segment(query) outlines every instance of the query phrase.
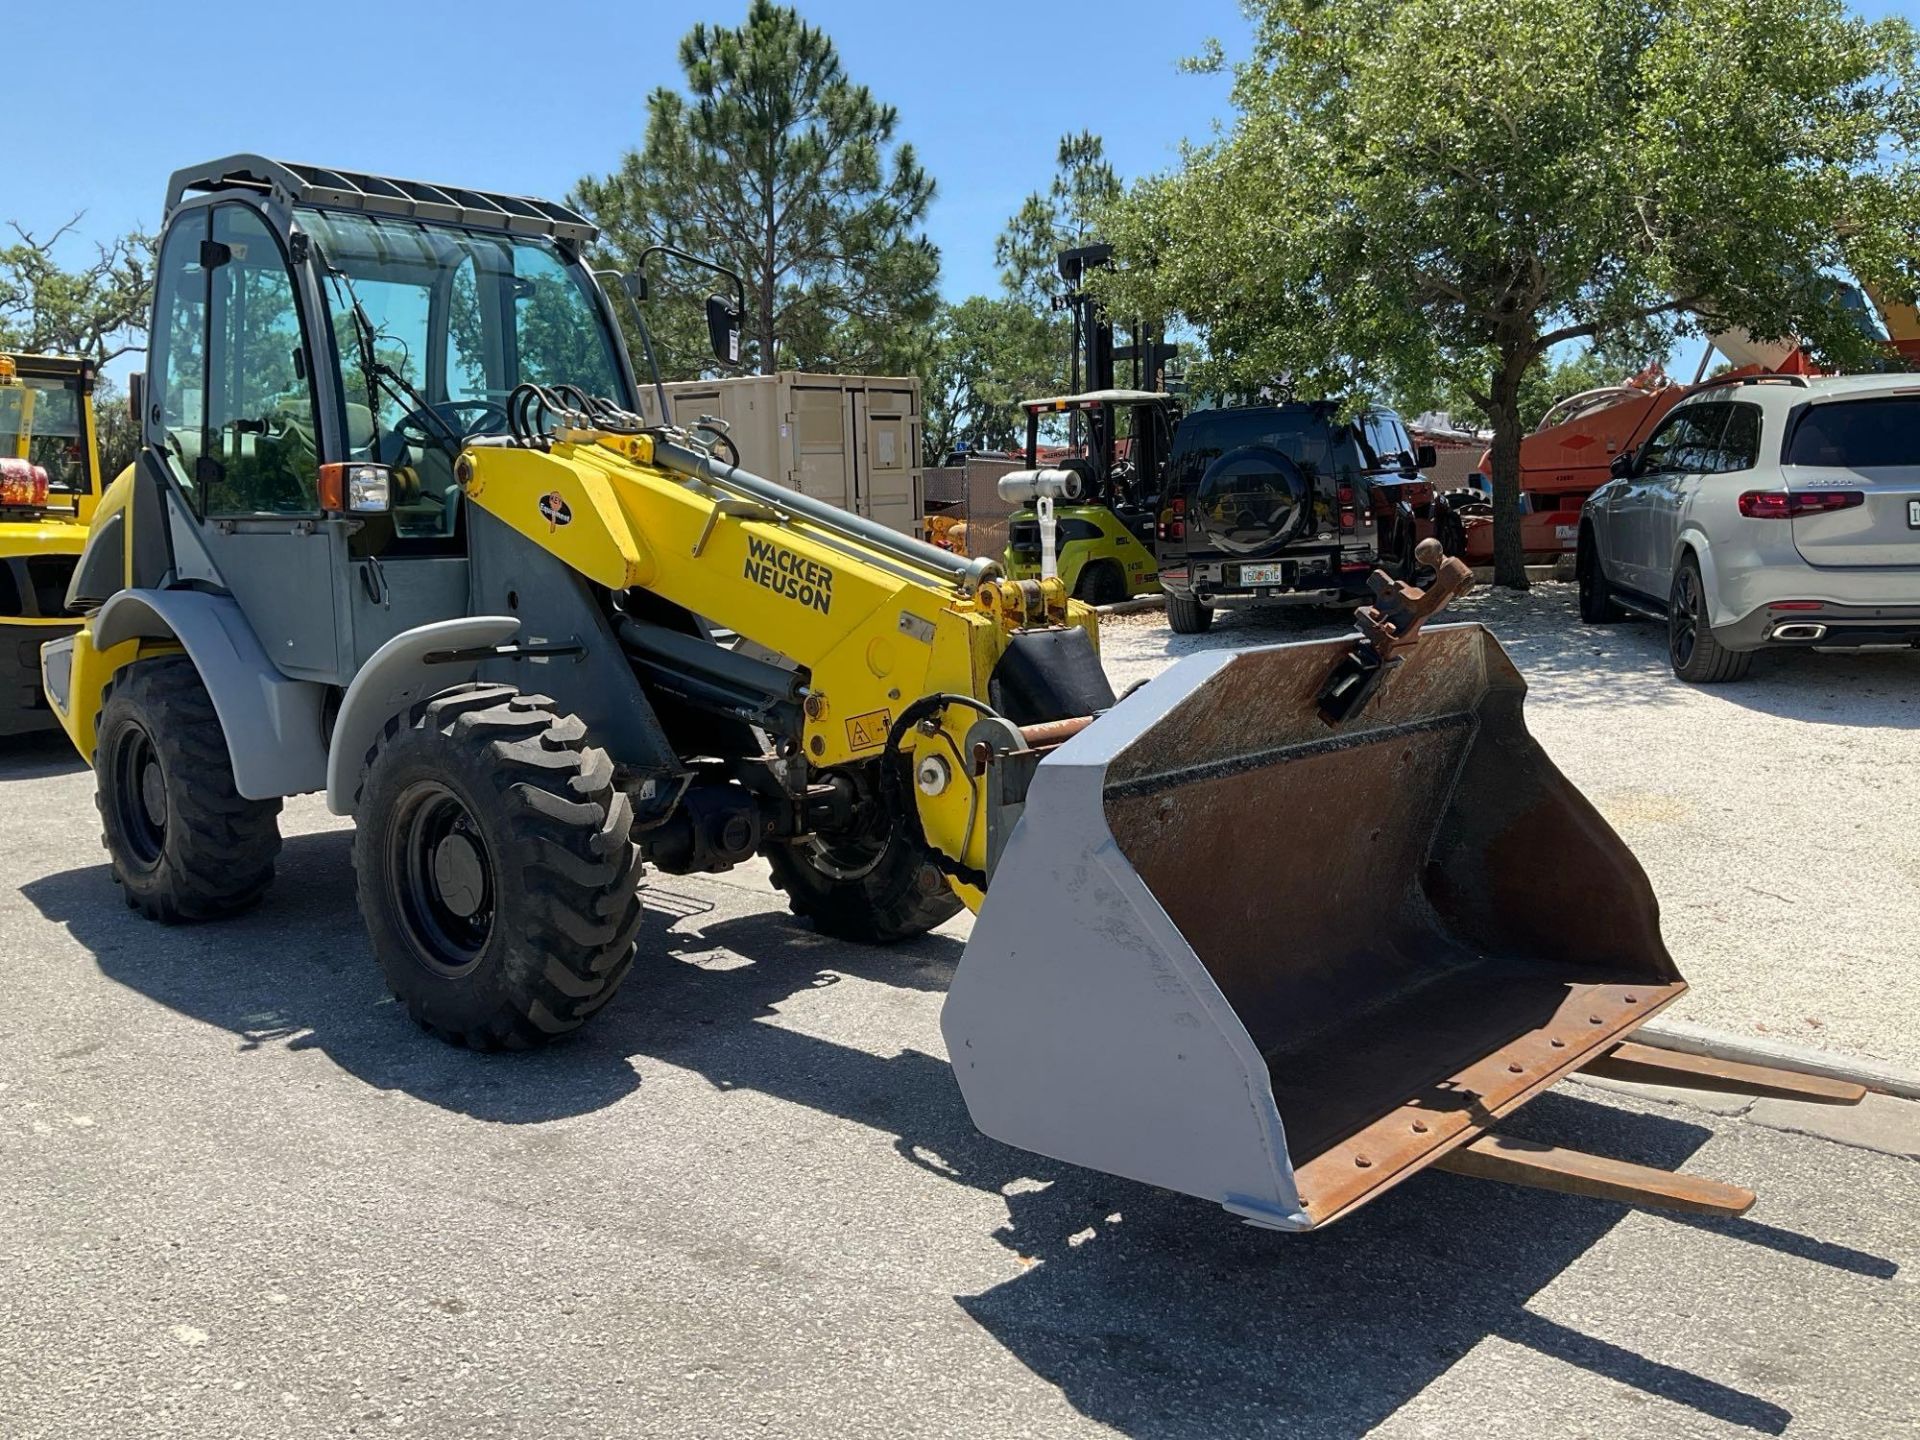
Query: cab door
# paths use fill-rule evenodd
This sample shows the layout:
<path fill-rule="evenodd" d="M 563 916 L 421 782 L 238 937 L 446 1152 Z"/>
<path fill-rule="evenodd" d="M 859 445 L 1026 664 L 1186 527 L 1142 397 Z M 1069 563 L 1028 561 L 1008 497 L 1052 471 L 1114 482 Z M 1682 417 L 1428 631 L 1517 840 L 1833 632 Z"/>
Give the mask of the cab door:
<path fill-rule="evenodd" d="M 341 527 L 326 521 L 318 502 L 319 429 L 312 382 L 313 368 L 296 287 L 281 247 L 262 217 L 245 205 L 229 203 L 183 214 L 169 230 L 159 266 L 152 399 L 145 439 L 161 452 L 194 520 L 215 581 L 236 598 L 268 654 L 289 676 L 333 682 L 339 678 L 334 582 L 343 560 Z"/>

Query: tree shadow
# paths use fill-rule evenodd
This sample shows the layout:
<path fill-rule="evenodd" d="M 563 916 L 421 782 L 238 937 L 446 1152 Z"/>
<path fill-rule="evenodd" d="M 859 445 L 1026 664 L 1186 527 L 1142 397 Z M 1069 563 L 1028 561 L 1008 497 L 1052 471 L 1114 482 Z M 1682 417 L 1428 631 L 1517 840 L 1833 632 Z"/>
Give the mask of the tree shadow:
<path fill-rule="evenodd" d="M 1209 1204 L 1003 1146 L 974 1130 L 946 1060 L 910 1049 L 882 1056 L 767 1022 L 794 994 L 854 975 L 924 990 L 944 989 L 963 945 L 941 933 L 883 951 L 836 944 L 770 912 L 709 921 L 709 902 L 662 884 L 649 892 L 656 927 L 620 997 L 578 1037 L 536 1053 L 491 1057 L 455 1050 L 420 1036 L 386 995 L 359 932 L 342 937 L 341 896 L 352 894 L 347 831 L 290 838 L 273 895 L 260 910 L 226 924 L 172 932 L 190 943 L 155 945 L 153 927 L 117 905 L 103 866 L 46 877 L 25 887 L 34 904 L 92 949 L 109 977 L 237 1037 L 242 1052 L 277 1043 L 317 1046 L 356 1077 L 481 1119 L 524 1124 L 597 1110 L 633 1092 L 651 1061 L 699 1074 L 719 1090 L 750 1089 L 866 1128 L 894 1159 L 1003 1201 L 1008 1219 L 994 1234 L 1022 1263 L 1015 1277 L 954 1302 L 1087 1417 L 1139 1437 L 1266 1435 L 1357 1438 L 1399 1409 L 1491 1335 L 1734 1425 L 1779 1435 L 1793 1418 L 1781 1404 L 1531 1313 L 1528 1302 L 1620 1221 L 1620 1206 L 1428 1173 L 1415 1177 L 1328 1231 L 1295 1238 L 1249 1228 Z M 1672 1168 L 1712 1135 L 1704 1126 L 1554 1093 L 1533 1102 L 1502 1128 L 1542 1140 L 1571 1134 L 1596 1151 Z M 1859 1274 L 1887 1278 L 1896 1268 L 1883 1258 L 1750 1221 L 1692 1221 L 1722 1234 Z"/>
<path fill-rule="evenodd" d="M 33 779 L 83 772 L 89 768 L 77 753 L 63 732 L 55 729 L 16 736 L 0 737 L 0 786 L 14 780 Z"/>

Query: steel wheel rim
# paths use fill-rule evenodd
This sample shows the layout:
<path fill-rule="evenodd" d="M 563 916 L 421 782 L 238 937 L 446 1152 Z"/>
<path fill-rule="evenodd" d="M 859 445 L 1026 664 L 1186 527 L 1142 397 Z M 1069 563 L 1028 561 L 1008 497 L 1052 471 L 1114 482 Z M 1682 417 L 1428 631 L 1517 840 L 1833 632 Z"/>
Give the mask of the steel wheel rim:
<path fill-rule="evenodd" d="M 453 979 L 470 972 L 478 963 L 492 932 L 498 887 L 493 859 L 476 822 L 464 803 L 451 789 L 438 781 L 420 781 L 403 793 L 389 824 L 386 873 L 390 899 L 417 955 L 434 971 Z"/>
<path fill-rule="evenodd" d="M 1671 628 L 1673 654 L 1677 663 L 1683 666 L 1691 660 L 1697 641 L 1698 619 L 1698 586 L 1692 571 L 1682 571 L 1676 587 L 1676 604 L 1672 607 Z"/>
<path fill-rule="evenodd" d="M 112 753 L 110 773 L 110 793 L 125 845 L 140 868 L 153 869 L 164 855 L 170 811 L 164 776 L 151 736 L 139 724 L 129 724 L 116 738 Z"/>

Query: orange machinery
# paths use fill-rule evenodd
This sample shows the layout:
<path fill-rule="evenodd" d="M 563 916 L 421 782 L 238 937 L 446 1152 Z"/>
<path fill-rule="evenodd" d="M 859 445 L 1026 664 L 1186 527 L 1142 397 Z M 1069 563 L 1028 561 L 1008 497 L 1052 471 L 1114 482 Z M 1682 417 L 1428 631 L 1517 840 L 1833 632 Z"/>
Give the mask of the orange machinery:
<path fill-rule="evenodd" d="M 1614 455 L 1641 445 L 1667 411 L 1697 387 L 1672 381 L 1656 364 L 1621 385 L 1584 392 L 1559 401 L 1520 445 L 1523 547 L 1529 562 L 1548 563 L 1575 549 L 1580 511 L 1585 499 L 1608 480 Z M 1711 335 L 1711 348 L 1733 363 L 1729 375 L 1769 373 L 1819 374 L 1808 354 L 1793 342 L 1759 342 L 1741 330 Z M 1892 349 L 1909 364 L 1920 365 L 1920 311 L 1866 291 L 1885 327 Z M 1493 543 L 1490 505 L 1472 503 L 1461 517 L 1465 534 L 1464 558 L 1474 566 L 1492 563 Z M 1478 470 L 1491 476 L 1491 451 L 1482 454 Z"/>

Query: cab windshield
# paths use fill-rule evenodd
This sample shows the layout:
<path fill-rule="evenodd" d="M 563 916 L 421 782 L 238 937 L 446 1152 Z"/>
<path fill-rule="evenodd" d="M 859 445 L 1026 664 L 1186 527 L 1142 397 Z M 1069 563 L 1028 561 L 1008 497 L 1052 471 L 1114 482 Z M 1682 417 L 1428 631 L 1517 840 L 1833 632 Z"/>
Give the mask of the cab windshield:
<path fill-rule="evenodd" d="M 18 416 L 27 412 L 24 406 L 0 407 L 0 456 L 22 456 L 46 471 L 50 494 L 87 495 L 92 489 L 82 397 L 78 382 L 25 374 L 19 377 L 23 386 L 32 392 L 31 419 L 26 422 L 27 436 L 23 447 Z"/>
<path fill-rule="evenodd" d="M 567 384 L 632 408 L 600 304 L 578 268 L 548 239 L 471 230 L 407 219 L 301 209 L 296 220 L 316 248 L 341 370 L 344 430 L 350 458 L 379 461 L 397 471 L 396 520 L 402 536 L 448 533 L 454 507 L 441 502 L 452 486 L 453 453 L 467 436 L 507 432 L 505 401 L 519 383 Z M 371 346 L 355 319 L 356 302 L 371 325 Z"/>

